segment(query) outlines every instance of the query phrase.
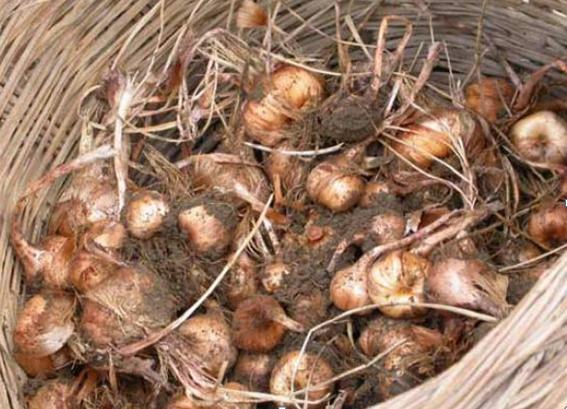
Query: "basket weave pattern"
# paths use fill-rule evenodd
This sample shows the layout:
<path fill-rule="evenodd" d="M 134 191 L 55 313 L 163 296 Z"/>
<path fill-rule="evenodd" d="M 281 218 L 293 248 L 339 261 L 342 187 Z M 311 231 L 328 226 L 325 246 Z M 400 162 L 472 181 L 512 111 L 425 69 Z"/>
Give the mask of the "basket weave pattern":
<path fill-rule="evenodd" d="M 106 68 L 117 58 L 122 69 L 143 72 L 154 57 L 156 68 L 163 64 L 180 33 L 189 28 L 198 34 L 214 27 L 229 25 L 238 2 L 234 0 L 80 0 L 14 0 L 5 2 L 0 9 L 0 196 L 1 231 L 0 236 L 0 319 L 0 409 L 23 409 L 21 390 L 25 378 L 11 357 L 11 334 L 22 293 L 19 266 L 9 245 L 9 221 L 14 203 L 29 182 L 75 155 L 81 130 L 81 114 L 97 107 L 81 103 L 88 90 L 98 83 Z M 378 405 L 376 409 L 483 409 L 563 408 L 567 406 L 567 255 L 563 255 L 508 318 L 504 321 L 456 365 L 435 379 L 391 401 Z M 355 0 L 338 2 L 344 18 L 347 14 L 356 25 L 368 18 L 361 32 L 366 43 L 372 44 L 382 16 L 392 14 L 405 16 L 414 22 L 414 34 L 406 51 L 410 59 L 434 39 L 447 42 L 450 59 L 442 58 L 440 64 L 450 69 L 455 79 L 464 78 L 478 62 L 484 75 L 505 75 L 500 59 L 505 59 L 518 73 L 532 71 L 557 58 L 567 58 L 567 0 L 490 0 L 420 0 L 408 1 Z M 286 0 L 281 3 L 277 23 L 288 35 L 287 42 L 304 54 L 316 56 L 335 47 L 335 0 Z M 37 240 L 62 181 L 51 189 L 40 193 L 28 203 L 23 225 L 29 237 Z M 447 87 L 447 74 L 432 76 L 443 89 Z M 390 38 L 392 46 L 403 32 L 392 28 Z M 352 51 L 354 58 L 365 58 L 361 51 Z M 561 75 L 551 73 L 550 78 L 560 81 Z M 480 23 L 483 35 L 476 35 Z M 131 37 L 128 47 L 120 48 Z"/>

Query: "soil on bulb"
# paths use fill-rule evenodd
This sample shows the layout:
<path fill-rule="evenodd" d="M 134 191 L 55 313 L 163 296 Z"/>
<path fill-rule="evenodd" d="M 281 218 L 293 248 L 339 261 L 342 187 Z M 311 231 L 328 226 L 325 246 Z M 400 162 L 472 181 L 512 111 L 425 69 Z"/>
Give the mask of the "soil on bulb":
<path fill-rule="evenodd" d="M 185 234 L 178 228 L 178 216 L 179 212 L 192 206 L 203 204 L 209 211 L 232 228 L 236 226 L 236 220 L 234 211 L 230 205 L 219 206 L 214 203 L 221 203 L 218 195 L 205 194 L 192 198 L 179 198 L 170 203 L 170 210 L 162 228 L 153 236 L 149 239 L 139 239 L 129 236 L 124 247 L 123 255 L 127 262 L 138 263 L 164 279 L 168 282 L 172 292 L 178 301 L 180 310 L 190 306 L 196 300 L 215 278 L 218 268 L 212 268 L 224 262 L 212 262 L 197 258 L 191 250 Z"/>
<path fill-rule="evenodd" d="M 368 228 L 368 222 L 373 216 L 394 211 L 399 213 L 403 213 L 403 206 L 395 196 L 388 194 L 379 194 L 372 208 L 355 208 L 352 212 L 340 213 L 334 213 L 318 206 L 313 209 L 317 215 L 312 225 L 320 227 L 329 234 L 323 237 L 320 242 L 310 243 L 305 238 L 305 226 L 308 219 L 303 216 L 296 216 L 292 221 L 289 235 L 282 242 L 281 260 L 290 266 L 290 274 L 285 276 L 281 288 L 276 291 L 274 295 L 278 301 L 287 304 L 291 303 L 299 294 L 310 294 L 313 288 L 318 288 L 328 298 L 330 283 L 335 273 L 327 272 L 327 267 L 338 245 L 344 240 L 351 240 L 355 235 L 363 233 L 363 240 L 349 246 L 339 259 L 336 270 L 343 268 L 355 262 L 363 253 L 376 245 L 368 235 L 364 234 Z"/>

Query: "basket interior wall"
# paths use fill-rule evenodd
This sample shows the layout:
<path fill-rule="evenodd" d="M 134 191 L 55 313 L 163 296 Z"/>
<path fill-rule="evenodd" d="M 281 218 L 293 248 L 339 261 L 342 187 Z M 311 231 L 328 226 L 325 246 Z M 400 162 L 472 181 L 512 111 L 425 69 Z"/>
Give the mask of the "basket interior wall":
<path fill-rule="evenodd" d="M 81 101 L 114 61 L 126 71 L 140 70 L 140 76 L 153 58 L 156 70 L 162 65 L 182 32 L 190 29 L 196 36 L 216 26 L 233 27 L 232 15 L 239 2 L 224 0 L 138 0 L 130 1 L 96 0 L 73 1 L 57 0 L 46 2 L 14 0 L 3 5 L 0 14 L 0 209 L 2 228 L 0 234 L 0 321 L 0 408 L 21 409 L 21 387 L 25 379 L 11 357 L 11 334 L 22 291 L 19 268 L 9 244 L 8 229 L 12 206 L 27 184 L 54 166 L 74 157 L 82 129 L 80 115 L 97 107 Z M 416 52 L 426 53 L 428 44 L 434 39 L 446 42 L 448 52 L 441 57 L 440 68 L 433 78 L 441 88 L 448 88 L 447 71 L 452 73 L 456 81 L 467 78 L 476 62 L 485 75 L 506 75 L 499 60 L 506 59 L 519 74 L 532 71 L 557 58 L 567 56 L 567 2 L 560 0 L 521 1 L 441 0 L 388 1 L 367 0 L 339 1 L 336 9 L 334 0 L 272 0 L 269 9 L 278 11 L 275 23 L 287 34 L 276 39 L 298 53 L 335 65 L 335 13 L 339 9 L 342 38 L 351 42 L 352 36 L 347 24 L 347 15 L 358 28 L 362 38 L 372 52 L 381 16 L 394 14 L 407 17 L 414 22 L 414 32 L 405 58 L 413 58 Z M 473 350 L 462 363 L 441 377 L 440 382 L 433 382 L 380 407 L 463 408 L 499 408 L 503 401 L 476 401 L 474 393 L 491 379 L 495 395 L 506 398 L 505 391 L 509 391 L 510 407 L 549 408 L 566 397 L 567 379 L 553 374 L 567 373 L 566 318 L 558 313 L 567 309 L 567 281 L 559 275 L 567 262 L 564 256 L 500 329 Z M 55 187 L 34 197 L 28 204 L 24 225 L 32 239 L 39 237 L 50 206 L 60 187 L 61 181 Z M 514 323 L 533 319 L 534 327 L 544 331 L 536 336 L 528 333 L 514 334 Z M 530 302 L 546 295 L 553 298 L 539 310 L 530 309 Z M 521 406 L 522 398 L 546 389 L 532 406 Z M 402 33 L 402 28 L 393 26 L 388 46 L 394 46 Z M 365 54 L 354 44 L 349 50 L 354 59 L 365 60 Z M 517 368 L 529 368 L 519 372 L 516 383 L 507 381 Z M 453 395 L 453 382 L 461 382 L 463 390 Z M 558 73 L 551 73 L 549 79 L 566 82 Z M 492 371 L 482 363 L 486 358 L 497 369 Z M 491 346 L 509 342 L 500 350 Z M 478 35 L 478 25 L 482 23 L 482 35 Z M 261 39 L 264 33 L 257 31 L 256 38 Z M 120 48 L 129 38 L 128 47 Z M 547 294 L 554 287 L 555 295 Z M 280 51 L 274 41 L 274 51 Z M 492 348 L 490 354 L 482 348 Z"/>

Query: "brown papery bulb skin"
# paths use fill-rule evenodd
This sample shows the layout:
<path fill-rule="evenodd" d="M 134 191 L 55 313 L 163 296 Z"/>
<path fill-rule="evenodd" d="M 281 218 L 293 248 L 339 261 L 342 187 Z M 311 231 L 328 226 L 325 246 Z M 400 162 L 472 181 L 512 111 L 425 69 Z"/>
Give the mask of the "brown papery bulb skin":
<path fill-rule="evenodd" d="M 271 193 L 270 184 L 266 176 L 260 167 L 252 165 L 242 160 L 238 155 L 221 153 L 215 152 L 215 153 L 195 155 L 189 157 L 188 169 L 194 186 L 208 188 L 221 191 L 227 193 L 226 197 L 234 204 L 240 207 L 244 204 L 249 204 L 243 194 L 247 195 L 262 203 L 266 203 Z"/>
<path fill-rule="evenodd" d="M 295 109 L 312 108 L 320 104 L 325 96 L 324 81 L 319 75 L 303 68 L 290 65 L 284 65 L 272 72 L 271 79 L 272 91 L 281 99 Z"/>
<path fill-rule="evenodd" d="M 270 263 L 265 266 L 261 281 L 263 287 L 268 293 L 272 294 L 276 292 L 283 287 L 285 278 L 291 273 L 290 267 L 285 263 L 279 260 L 277 260 Z"/>
<path fill-rule="evenodd" d="M 19 365 L 29 377 L 44 377 L 52 374 L 73 362 L 73 357 L 69 348 L 65 346 L 53 354 L 41 357 L 17 352 L 13 354 L 14 358 Z"/>
<path fill-rule="evenodd" d="M 394 369 L 401 366 L 395 363 L 405 356 L 409 356 L 426 352 L 444 344 L 443 335 L 438 331 L 412 324 L 406 321 L 392 320 L 381 317 L 370 322 L 361 333 L 358 343 L 362 352 L 369 357 L 373 357 L 395 346 L 396 344 L 401 343 L 392 353 L 396 355 L 395 359 L 390 360 L 388 370 Z"/>
<path fill-rule="evenodd" d="M 404 235 L 406 227 L 406 222 L 403 216 L 397 213 L 391 212 L 389 213 L 385 213 L 374 216 L 370 221 L 369 233 L 371 238 L 375 243 L 380 245 L 396 241 L 402 238 Z"/>
<path fill-rule="evenodd" d="M 299 118 L 304 110 L 315 108 L 322 101 L 325 95 L 324 82 L 320 76 L 302 68 L 289 65 L 284 65 L 263 79 L 258 99 L 247 101 L 244 107 L 243 117 L 244 125 L 248 135 L 252 138 L 267 146 L 275 146 L 286 137 L 285 129 L 289 120 Z"/>
<path fill-rule="evenodd" d="M 83 240 L 86 242 L 91 242 L 109 254 L 117 254 L 124 244 L 127 236 L 126 228 L 122 224 L 117 222 L 104 220 L 93 224 L 86 233 Z"/>
<path fill-rule="evenodd" d="M 488 121 L 493 123 L 505 112 L 505 108 L 511 103 L 515 91 L 513 85 L 507 80 L 500 78 L 492 78 L 484 77 L 479 82 L 468 85 L 465 90 L 465 105 L 470 109 L 486 119 Z"/>
<path fill-rule="evenodd" d="M 272 147 L 284 140 L 286 136 L 284 131 L 290 119 L 284 114 L 284 110 L 272 96 L 268 95 L 259 101 L 250 100 L 244 105 L 243 120 L 247 134 L 255 140 L 266 146 Z"/>
<path fill-rule="evenodd" d="M 229 204 L 223 203 L 213 203 L 205 205 L 197 205 L 183 211 L 178 215 L 178 221 L 180 229 L 185 233 L 192 248 L 200 255 L 218 258 L 226 254 L 233 240 L 237 221 L 235 211 Z"/>
<path fill-rule="evenodd" d="M 567 157 L 567 122 L 557 114 L 551 111 L 540 111 L 531 114 L 523 118 L 514 124 L 510 131 L 510 137 L 519 154 L 530 161 L 547 164 L 565 164 Z"/>
<path fill-rule="evenodd" d="M 42 357 L 53 354 L 62 348 L 74 332 L 73 316 L 75 312 L 76 303 L 73 296 L 65 294 L 46 293 L 35 295 L 27 301 L 18 316 L 13 336 L 16 351 L 24 354 Z"/>
<path fill-rule="evenodd" d="M 65 288 L 69 286 L 69 265 L 75 249 L 75 245 L 74 240 L 60 236 L 50 236 L 44 240 L 41 246 L 46 256 L 46 260 L 42 270 L 42 277 L 44 286 L 48 288 L 57 289 Z"/>
<path fill-rule="evenodd" d="M 400 142 L 395 142 L 393 145 L 395 151 L 404 158 L 421 168 L 425 169 L 431 166 L 435 158 L 444 158 L 450 155 L 451 151 L 451 136 L 434 120 L 408 126 L 408 130 L 399 135 Z"/>
<path fill-rule="evenodd" d="M 412 388 L 425 379 L 434 375 L 436 370 L 436 360 L 443 359 L 442 354 L 445 350 L 443 335 L 437 331 L 427 328 L 411 324 L 405 321 L 391 320 L 379 318 L 370 322 L 362 332 L 359 341 L 360 348 L 366 356 L 373 357 L 394 347 L 380 363 L 380 368 L 378 378 L 378 388 L 384 398 L 390 398 Z"/>
<path fill-rule="evenodd" d="M 85 251 L 81 251 L 76 254 L 70 266 L 70 280 L 73 285 L 79 292 L 84 293 L 95 287 L 106 279 L 115 271 L 116 267 L 105 261 L 95 255 Z"/>
<path fill-rule="evenodd" d="M 267 24 L 268 18 L 267 12 L 259 5 L 252 0 L 244 0 L 241 5 L 236 14 L 236 26 L 239 28 L 253 28 L 265 26 Z"/>
<path fill-rule="evenodd" d="M 360 176 L 349 171 L 344 167 L 337 164 L 332 159 L 321 163 L 314 168 L 309 174 L 307 180 L 306 189 L 310 198 L 315 202 L 329 209 L 334 212 L 343 212 L 349 210 L 358 204 L 364 193 L 365 189 L 365 182 Z"/>
<path fill-rule="evenodd" d="M 283 141 L 275 147 L 273 152 L 269 154 L 264 163 L 264 169 L 275 187 L 278 182 L 282 190 L 282 194 L 289 194 L 293 189 L 297 190 L 297 198 L 301 198 L 301 191 L 300 187 L 304 185 L 307 174 L 306 164 L 297 157 L 292 155 L 277 152 L 280 150 L 285 150 L 290 151 L 297 150 L 292 142 L 288 141 Z M 296 199 L 293 195 L 291 199 Z"/>
<path fill-rule="evenodd" d="M 288 308 L 290 317 L 301 324 L 305 328 L 311 328 L 324 321 L 327 316 L 327 310 L 330 304 L 330 300 L 325 293 L 315 287 L 313 290 L 308 293 L 303 293 L 294 298 L 294 300 Z"/>
<path fill-rule="evenodd" d="M 426 210 L 421 214 L 421 218 L 418 225 L 418 229 L 422 229 L 426 227 L 437 220 L 444 215 L 450 212 L 448 208 L 443 206 L 443 207 L 434 208 Z"/>
<path fill-rule="evenodd" d="M 175 313 L 176 306 L 167 283 L 161 278 L 151 272 L 131 267 L 125 267 L 117 270 L 103 281 L 85 293 L 80 324 L 83 336 L 95 346 L 104 348 L 110 345 L 122 345 L 140 338 L 149 330 L 162 327 L 170 323 Z"/>
<path fill-rule="evenodd" d="M 561 245 L 567 241 L 567 208 L 564 203 L 559 203 L 552 206 L 546 206 L 532 214 L 528 222 L 527 231 L 532 239 L 546 246 L 557 246 Z"/>
<path fill-rule="evenodd" d="M 375 304 L 425 302 L 425 293 L 424 289 L 425 281 L 431 267 L 430 262 L 426 259 L 406 251 L 394 251 L 383 256 L 373 264 L 368 273 L 368 292 L 371 299 Z M 396 305 L 392 306 L 379 306 L 380 311 L 385 315 L 392 318 L 414 318 L 425 314 L 426 310 L 421 307 L 406 305 Z"/>
<path fill-rule="evenodd" d="M 232 325 L 233 325 L 233 336 L 235 345 L 240 349 L 251 352 L 266 352 L 271 350 L 280 343 L 287 330 L 302 332 L 304 329 L 302 325 L 288 317 L 284 310 L 276 300 L 270 296 L 258 295 L 242 302 L 234 313 Z"/>
<path fill-rule="evenodd" d="M 248 385 L 252 390 L 266 392 L 269 390 L 269 382 L 271 373 L 275 364 L 275 357 L 269 354 L 255 353 L 240 353 L 234 369 L 235 377 L 240 380 L 243 384 Z"/>
<path fill-rule="evenodd" d="M 331 300 L 335 306 L 341 310 L 345 311 L 362 307 L 370 304 L 370 298 L 368 294 L 368 282 L 366 272 L 357 267 L 355 264 L 337 272 L 333 278 L 330 285 L 330 294 Z"/>
<path fill-rule="evenodd" d="M 131 338 L 143 335 L 137 330 L 129 327 L 125 329 L 127 330 L 124 334 L 121 329 L 120 318 L 112 311 L 106 307 L 90 300 L 85 300 L 82 305 L 82 309 L 80 326 L 83 334 L 94 346 L 103 348 L 113 344 L 121 343 L 125 343 L 125 337 Z"/>
<path fill-rule="evenodd" d="M 227 371 L 235 364 L 238 355 L 238 351 L 234 345 L 232 334 L 229 326 L 221 315 L 215 312 L 198 315 L 193 317 L 188 320 L 179 328 L 179 332 L 186 338 L 191 348 L 192 352 L 196 354 L 203 363 L 207 371 L 214 376 L 218 375 L 224 363 L 227 363 Z"/>
<path fill-rule="evenodd" d="M 76 407 L 73 403 L 72 388 L 72 383 L 63 380 L 55 379 L 45 383 L 44 385 L 39 388 L 35 394 L 27 399 L 27 409 L 72 409 Z"/>
<path fill-rule="evenodd" d="M 487 265 L 479 260 L 474 259 L 464 260 L 449 258 L 435 263 L 428 276 L 426 284 L 428 296 L 433 302 L 458 307 L 476 310 L 490 314 L 501 319 L 508 312 L 509 306 L 506 301 L 508 278 L 495 272 Z"/>
<path fill-rule="evenodd" d="M 332 393 L 334 389 L 334 383 L 330 383 L 324 386 L 313 387 L 329 380 L 334 377 L 334 372 L 332 367 L 325 358 L 305 352 L 302 355 L 300 351 L 291 351 L 281 357 L 272 372 L 270 383 L 270 391 L 273 395 L 288 396 L 294 392 L 305 388 L 309 386 L 309 390 L 307 398 L 312 401 L 317 401 Z M 310 408 L 324 406 L 325 402 L 318 405 L 309 405 Z"/>
<path fill-rule="evenodd" d="M 75 174 L 68 189 L 64 192 L 59 203 L 55 207 L 50 224 L 50 230 L 69 237 L 74 237 L 83 229 L 95 223 L 106 221 L 119 221 L 119 208 L 118 191 L 113 180 L 104 175 L 100 166 L 93 165 Z"/>
<path fill-rule="evenodd" d="M 502 250 L 498 255 L 498 262 L 505 266 L 509 266 L 529 261 L 541 255 L 540 249 L 534 244 L 520 239 L 521 240 L 515 240 L 505 244 L 502 249 Z"/>
<path fill-rule="evenodd" d="M 126 222 L 129 233 L 133 236 L 140 239 L 147 239 L 153 236 L 162 226 L 169 211 L 169 206 L 164 196 L 157 192 L 153 191 L 144 191 L 136 194 L 128 204 L 126 210 Z"/>
<path fill-rule="evenodd" d="M 240 303 L 249 298 L 257 294 L 259 285 L 257 274 L 257 267 L 256 263 L 249 255 L 244 252 L 240 256 L 231 270 L 229 274 L 228 285 L 226 296 L 230 307 L 233 309 L 237 308 Z M 231 259 L 232 255 L 227 258 Z"/>
<path fill-rule="evenodd" d="M 398 137 L 399 141 L 393 143 L 392 148 L 400 155 L 422 169 L 428 168 L 434 163 L 434 158 L 443 159 L 452 154 L 452 147 L 460 138 L 469 156 L 483 148 L 485 141 L 478 131 L 478 127 L 472 118 L 466 112 L 452 109 L 445 109 L 432 114 L 433 118 L 429 116 L 409 126 L 407 131 L 402 132 Z"/>
<path fill-rule="evenodd" d="M 78 199 L 74 198 L 58 203 L 54 208 L 50 219 L 48 231 L 50 235 L 58 234 L 63 236 L 72 238 L 77 236 L 83 227 L 89 224 L 87 217 L 87 207 Z"/>
<path fill-rule="evenodd" d="M 368 182 L 365 187 L 364 193 L 360 201 L 359 205 L 364 208 L 369 208 L 374 206 L 377 202 L 379 198 L 380 194 L 391 194 L 391 190 L 388 185 L 384 182 Z"/>
<path fill-rule="evenodd" d="M 46 287 L 52 289 L 63 289 L 69 287 L 69 265 L 76 247 L 75 239 L 57 235 L 52 235 L 45 238 L 39 246 L 33 246 L 27 241 L 22 232 L 19 221 L 15 220 L 12 225 L 11 238 L 12 244 L 17 255 L 24 268 L 24 273 L 27 284 L 42 284 Z"/>
<path fill-rule="evenodd" d="M 247 392 L 248 388 L 241 384 L 236 382 L 228 382 L 222 389 L 220 388 L 211 396 L 207 396 L 205 400 L 201 401 L 185 395 L 179 395 L 173 398 L 168 404 L 166 409 L 201 409 L 205 407 L 212 409 L 254 409 L 254 404 L 250 402 L 246 402 L 246 397 L 239 396 L 238 392 Z"/>

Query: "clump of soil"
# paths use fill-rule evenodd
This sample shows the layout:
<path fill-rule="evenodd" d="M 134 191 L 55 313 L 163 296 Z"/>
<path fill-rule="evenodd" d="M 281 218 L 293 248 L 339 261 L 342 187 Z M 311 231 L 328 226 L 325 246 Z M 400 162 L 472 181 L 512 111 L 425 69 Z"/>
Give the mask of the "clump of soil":
<path fill-rule="evenodd" d="M 338 143 L 350 143 L 359 142 L 365 139 L 374 132 L 380 120 L 379 110 L 367 98 L 339 93 L 328 99 L 321 108 L 317 118 L 319 126 L 319 132 L 324 140 L 328 140 Z"/>

